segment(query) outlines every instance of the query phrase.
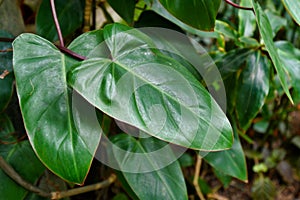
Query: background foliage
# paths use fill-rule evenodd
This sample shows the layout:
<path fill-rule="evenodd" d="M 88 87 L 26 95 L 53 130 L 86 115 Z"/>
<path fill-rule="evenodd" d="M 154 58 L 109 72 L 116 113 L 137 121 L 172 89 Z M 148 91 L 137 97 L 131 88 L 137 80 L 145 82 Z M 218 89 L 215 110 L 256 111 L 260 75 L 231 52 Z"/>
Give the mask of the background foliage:
<path fill-rule="evenodd" d="M 0 155 L 26 182 L 37 187 L 49 195 L 39 195 L 23 188 L 7 174 L 1 160 L 0 181 L 0 194 L 7 199 L 44 199 L 68 191 L 65 197 L 72 199 L 217 199 L 300 199 L 300 159 L 298 155 L 300 145 L 299 124 L 300 82 L 299 17 L 300 2 L 293 0 L 241 0 L 234 4 L 230 1 L 212 0 L 187 1 L 143 0 L 113 0 L 103 1 L 89 0 L 55 1 L 57 16 L 66 46 L 58 39 L 59 34 L 54 23 L 50 1 L 21 1 L 14 5 L 7 0 L 1 0 L 0 8 L 0 33 Z M 222 77 L 226 91 L 226 114 L 222 109 L 222 101 L 213 98 L 194 66 L 182 57 L 160 49 L 173 49 L 198 56 L 192 49 L 178 49 L 164 38 L 159 45 L 150 37 L 136 29 L 140 27 L 160 27 L 178 31 L 195 40 L 203 46 L 215 63 Z M 128 162 L 131 153 L 148 153 L 164 147 L 169 142 L 189 149 L 180 158 L 169 165 L 151 172 L 139 173 L 127 172 L 125 168 L 140 168 L 151 165 L 160 165 L 163 158 L 146 157 L 144 162 Z M 94 158 L 100 139 L 104 136 L 129 154 L 125 155 L 103 149 L 113 155 L 120 170 L 111 169 Z M 87 188 L 79 184 L 89 185 L 106 180 L 109 184 L 99 190 L 95 187 L 91 193 L 82 192 L 71 198 L 70 189 Z M 161 125 L 162 114 L 159 109 L 148 110 L 156 105 L 165 105 L 164 110 L 168 115 L 160 131 L 154 128 Z M 189 96 L 189 91 L 178 77 L 184 77 L 195 93 L 194 97 Z M 181 108 L 185 110 L 190 119 L 181 126 Z M 152 137 L 138 138 L 131 135 L 139 130 Z M 95 113 L 96 108 L 96 121 L 87 120 L 91 112 Z M 162 67 L 146 68 L 142 65 L 154 64 Z M 212 147 L 206 145 L 213 141 L 217 143 Z M 134 84 L 143 85 L 137 89 Z M 72 102 L 75 93 L 77 99 Z M 123 97 L 130 96 L 130 101 Z M 199 128 L 193 135 L 195 127 Z"/>

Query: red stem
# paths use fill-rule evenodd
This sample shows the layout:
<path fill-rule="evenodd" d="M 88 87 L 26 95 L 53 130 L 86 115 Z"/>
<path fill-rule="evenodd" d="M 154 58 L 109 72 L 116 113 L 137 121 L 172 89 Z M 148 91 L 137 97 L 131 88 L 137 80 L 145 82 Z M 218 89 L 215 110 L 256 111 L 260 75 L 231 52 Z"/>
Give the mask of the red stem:
<path fill-rule="evenodd" d="M 52 12 L 53 17 L 57 31 L 58 37 L 59 37 L 60 45 L 60 46 L 64 47 L 64 43 L 62 34 L 59 23 L 57 16 L 55 7 L 55 3 L 54 0 L 50 0 Z"/>
<path fill-rule="evenodd" d="M 236 8 L 245 10 L 249 10 L 253 11 L 253 8 L 248 7 L 244 7 L 232 2 L 233 1 L 228 0 L 224 0 L 226 3 Z"/>

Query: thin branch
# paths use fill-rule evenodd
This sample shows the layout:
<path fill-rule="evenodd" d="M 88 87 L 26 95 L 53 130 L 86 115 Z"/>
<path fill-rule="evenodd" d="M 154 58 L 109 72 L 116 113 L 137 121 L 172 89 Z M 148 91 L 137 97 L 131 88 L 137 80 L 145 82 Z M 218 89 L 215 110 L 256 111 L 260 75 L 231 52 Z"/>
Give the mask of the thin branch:
<path fill-rule="evenodd" d="M 195 173 L 193 181 L 193 184 L 196 190 L 197 194 L 201 200 L 205 200 L 205 199 L 202 193 L 198 182 L 199 178 L 201 165 L 202 161 L 202 159 L 200 155 L 197 155 L 197 159 L 195 167 Z"/>
<path fill-rule="evenodd" d="M 14 40 L 14 38 L 4 38 L 0 37 L 0 42 L 13 42 Z"/>
<path fill-rule="evenodd" d="M 237 4 L 229 0 L 224 0 L 226 3 L 236 8 L 245 10 L 249 10 L 254 11 L 252 7 L 244 7 Z"/>
<path fill-rule="evenodd" d="M 60 44 L 63 48 L 64 47 L 64 43 L 62 34 L 59 23 L 57 16 L 56 10 L 55 8 L 55 4 L 54 0 L 50 0 L 51 6 L 52 11 L 53 19 L 54 20 L 57 31 L 58 36 L 59 38 Z"/>
<path fill-rule="evenodd" d="M 17 183 L 29 191 L 36 193 L 41 196 L 44 197 L 50 198 L 51 196 L 51 194 L 46 192 L 35 186 L 30 183 L 26 182 L 9 164 L 0 156 L 0 168 L 11 178 Z"/>
<path fill-rule="evenodd" d="M 8 52 L 12 52 L 14 50 L 11 48 L 7 48 L 9 49 L 0 50 L 0 53 L 2 53 L 5 52 L 3 53 Z"/>
<path fill-rule="evenodd" d="M 113 183 L 116 179 L 116 175 L 115 174 L 111 174 L 109 178 L 99 183 L 98 183 L 91 185 L 86 186 L 68 190 L 66 191 L 56 192 L 52 192 L 52 199 L 59 199 L 68 197 L 84 193 L 94 191 L 107 187 Z"/>
<path fill-rule="evenodd" d="M 53 199 L 59 199 L 68 197 L 93 191 L 101 189 L 107 187 L 112 184 L 116 180 L 116 176 L 115 174 L 111 174 L 109 178 L 101 182 L 95 184 L 77 188 L 64 191 L 57 191 L 49 193 L 29 183 L 22 178 L 0 155 L 0 168 L 13 180 L 28 191 L 35 193 L 40 196 Z"/>

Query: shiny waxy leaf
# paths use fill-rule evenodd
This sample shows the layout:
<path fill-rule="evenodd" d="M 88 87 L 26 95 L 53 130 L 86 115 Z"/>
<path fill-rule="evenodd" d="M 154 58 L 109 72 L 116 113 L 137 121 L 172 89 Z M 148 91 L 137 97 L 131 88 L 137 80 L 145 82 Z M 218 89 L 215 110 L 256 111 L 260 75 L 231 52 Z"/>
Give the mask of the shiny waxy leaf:
<path fill-rule="evenodd" d="M 299 14 L 300 6 L 300 1 L 294 0 L 281 0 L 283 3 L 285 7 L 288 12 L 298 24 L 299 26 L 300 24 L 300 12 Z"/>
<path fill-rule="evenodd" d="M 12 46 L 10 42 L 0 42 L 0 89 L 0 113 L 5 109 L 9 102 L 13 92 L 13 82 L 12 63 L 12 54 L 13 56 L 12 50 Z M 13 38 L 13 36 L 7 32 L 3 31 L 0 30 L 0 37 Z"/>
<path fill-rule="evenodd" d="M 69 72 L 68 81 L 70 85 L 92 104 L 107 114 L 116 119 L 134 126 L 147 133 L 157 138 L 173 143 L 190 148 L 212 151 L 225 149 L 231 147 L 233 139 L 231 126 L 226 116 L 218 105 L 211 96 L 190 72 L 185 67 L 175 60 L 164 55 L 160 52 L 154 49 L 150 39 L 147 36 L 136 30 L 130 30 L 125 26 L 118 24 L 114 24 L 104 28 L 103 33 L 106 40 L 95 49 L 90 55 L 91 59 L 86 60 L 76 66 Z M 90 40 L 87 34 L 86 43 Z"/>
<path fill-rule="evenodd" d="M 49 169 L 59 176 L 68 181 L 80 184 L 83 182 L 87 174 L 100 138 L 100 133 L 97 128 L 97 124 L 84 118 L 93 113 L 88 104 L 79 96 L 68 88 L 66 78 L 66 66 L 65 57 L 53 44 L 38 36 L 31 34 L 22 34 L 13 42 L 14 54 L 13 61 L 16 80 L 16 86 L 25 127 L 30 141 L 33 148 L 40 159 Z"/>
<path fill-rule="evenodd" d="M 216 170 L 221 172 L 225 174 L 239 179 L 243 181 L 247 181 L 248 180 L 247 173 L 247 168 L 244 154 L 235 125 L 234 126 L 234 143 L 231 149 L 219 152 L 208 152 L 210 153 L 202 152 L 200 151 L 199 153 L 207 163 L 208 163 Z"/>
<path fill-rule="evenodd" d="M 163 163 L 164 156 L 172 156 L 172 151 L 168 144 L 152 137 L 148 138 L 141 138 L 137 140 L 126 134 L 120 134 L 113 138 L 113 143 L 126 152 L 125 155 L 118 150 L 113 151 L 116 160 L 119 165 L 123 175 L 128 184 L 139 198 L 140 199 L 150 200 L 155 199 L 188 199 L 187 194 L 187 190 L 185 184 L 183 175 L 178 161 L 175 161 L 169 165 L 162 168 L 159 168 L 161 160 Z M 143 161 L 132 163 L 131 164 L 136 171 L 135 173 L 124 172 L 123 167 L 130 163 L 128 163 L 128 158 L 138 154 L 143 156 Z M 140 173 L 138 169 L 144 168 L 146 164 L 150 170 L 149 172 Z M 157 153 L 160 149 L 164 149 L 164 155 Z M 140 186 L 145 186 L 152 189 L 146 189 Z M 157 156 L 153 156 L 155 152 Z"/>
<path fill-rule="evenodd" d="M 74 31 L 82 26 L 83 16 L 83 8 L 80 0 L 56 0 L 55 2 L 57 15 L 60 25 L 63 36 L 67 36 L 73 33 Z M 57 32 L 52 15 L 50 1 L 44 0 L 41 4 L 37 14 L 36 21 L 36 30 L 37 34 L 51 41 L 55 41 L 58 40 Z"/>
<path fill-rule="evenodd" d="M 276 70 L 282 86 L 285 93 L 293 104 L 293 100 L 289 91 L 288 82 L 289 78 L 290 79 L 289 75 L 283 65 L 282 61 L 281 61 L 274 44 L 272 37 L 273 31 L 272 33 L 272 28 L 269 21 L 267 16 L 263 11 L 259 3 L 254 0 L 252 0 L 252 4 L 256 15 L 256 19 L 262 39 L 263 39 L 264 43 L 273 63 Z"/>
<path fill-rule="evenodd" d="M 12 123 L 7 116 L 0 115 L 0 140 L 3 144 L 1 142 L 0 149 L 0 154 L 14 169 L 23 179 L 33 184 L 41 175 L 45 169 L 41 162 L 37 158 L 34 153 L 28 141 L 18 142 L 13 136 L 14 129 Z M 28 191 L 13 181 L 5 172 L 0 169 L 0 191 L 2 199 L 24 199 Z"/>
<path fill-rule="evenodd" d="M 212 31 L 214 27 L 217 12 L 221 1 L 217 0 L 206 1 L 206 0 L 195 1 L 187 3 L 183 1 L 177 0 L 173 1 L 159 0 L 144 0 L 151 8 L 153 10 L 159 14 L 177 25 L 183 29 L 191 33 L 196 34 L 203 37 L 218 37 L 218 33 L 212 32 L 203 32 L 206 31 Z M 203 15 L 199 15 L 200 11 Z M 197 15 L 194 19 L 194 15 Z"/>
<path fill-rule="evenodd" d="M 239 82 L 237 90 L 236 105 L 237 116 L 239 120 L 240 127 L 246 130 L 250 126 L 252 121 L 260 110 L 264 104 L 264 103 L 269 91 L 270 67 L 270 63 L 267 57 L 261 55 L 260 51 L 256 51 L 249 56 L 246 62 L 245 68 L 242 71 L 239 78 Z"/>
<path fill-rule="evenodd" d="M 296 55 L 299 53 L 299 49 L 296 49 L 291 43 L 285 42 L 277 42 L 276 44 L 277 50 L 281 60 L 285 67 L 288 71 L 291 77 L 291 84 L 293 88 L 293 93 L 292 93 L 295 103 L 299 103 L 300 101 L 300 62 L 299 55 Z"/>
<path fill-rule="evenodd" d="M 239 22 L 239 26 L 238 30 L 241 36 L 250 37 L 252 37 L 256 28 L 256 25 L 255 16 L 252 11 L 239 9 L 238 12 Z M 252 7 L 252 5 L 250 1 L 248 0 L 241 0 L 240 3 L 241 6 L 250 7 Z"/>
<path fill-rule="evenodd" d="M 135 7 L 135 0 L 108 0 L 108 2 L 111 6 L 128 24 L 132 24 L 133 23 Z"/>

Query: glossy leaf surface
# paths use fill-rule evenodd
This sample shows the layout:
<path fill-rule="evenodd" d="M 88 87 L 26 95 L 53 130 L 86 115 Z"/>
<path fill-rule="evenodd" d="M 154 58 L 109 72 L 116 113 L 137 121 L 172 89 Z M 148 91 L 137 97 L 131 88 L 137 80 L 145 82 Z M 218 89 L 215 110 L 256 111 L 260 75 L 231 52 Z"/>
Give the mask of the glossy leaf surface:
<path fill-rule="evenodd" d="M 40 177 L 45 168 L 37 158 L 34 153 L 28 141 L 24 141 L 18 143 L 16 138 L 14 138 L 12 134 L 14 130 L 12 123 L 7 116 L 1 115 L 0 118 L 0 140 L 6 144 L 0 144 L 0 155 L 28 182 L 33 183 Z M 22 187 L 16 183 L 9 177 L 0 168 L 0 188 L 1 198 L 6 199 L 24 199 L 24 198 L 28 192 Z"/>
<path fill-rule="evenodd" d="M 90 114 L 89 105 L 80 96 L 76 96 L 67 85 L 66 76 L 67 71 L 66 67 L 65 56 L 52 44 L 39 36 L 31 34 L 22 34 L 13 42 L 14 52 L 14 56 L 13 60 L 17 91 L 24 122 L 27 133 L 32 146 L 41 161 L 52 171 L 59 176 L 68 181 L 80 184 L 83 182 L 87 174 L 100 138 L 100 133 L 93 122 L 85 120 L 85 116 Z"/>
<path fill-rule="evenodd" d="M 247 173 L 247 168 L 244 154 L 235 125 L 234 126 L 234 143 L 231 149 L 219 152 L 209 152 L 208 154 L 205 152 L 201 152 L 201 150 L 199 154 L 203 157 L 203 159 L 207 162 L 216 170 L 221 172 L 225 174 L 239 179 L 243 181 L 247 181 L 248 180 Z"/>
<path fill-rule="evenodd" d="M 77 29 L 81 27 L 83 19 L 83 8 L 80 0 L 56 0 L 55 2 L 57 15 L 60 25 L 63 36 L 67 36 L 72 33 Z M 57 31 L 54 22 L 51 10 L 50 1 L 44 0 L 41 4 L 37 14 L 36 21 L 36 30 L 37 34 L 51 41 L 55 41 L 58 40 Z"/>
<path fill-rule="evenodd" d="M 113 9 L 129 24 L 131 24 L 133 23 L 135 7 L 135 0 L 108 0 L 108 2 Z"/>
<path fill-rule="evenodd" d="M 156 3 L 159 3 L 171 14 L 181 21 L 188 25 L 198 29 L 201 30 L 205 30 L 209 31 L 213 30 L 216 18 L 217 12 L 219 8 L 221 0 L 211 0 L 209 1 L 205 0 L 191 1 L 171 0 L 173 1 L 165 0 L 158 0 L 160 1 Z M 155 3 L 156 1 L 152 2 Z M 198 14 L 201 13 L 201 15 Z"/>
<path fill-rule="evenodd" d="M 4 51 L 0 53 L 0 62 L 1 60 L 0 67 L 0 76 L 1 74 L 0 83 L 0 113 L 5 109 L 9 102 L 13 92 L 13 83 L 12 62 L 12 57 L 13 53 L 12 50 L 12 46 L 10 42 L 0 42 L 0 50 Z M 14 38 L 13 37 L 13 36 L 4 31 L 0 31 L 0 37 Z"/>
<path fill-rule="evenodd" d="M 125 26 L 118 24 L 114 24 L 104 28 L 105 43 L 100 44 L 95 51 L 91 52 L 91 58 L 75 66 L 70 72 L 68 78 L 70 85 L 92 104 L 107 114 L 116 119 L 134 126 L 147 133 L 157 138 L 173 143 L 190 148 L 213 151 L 225 149 L 230 147 L 232 143 L 232 130 L 229 122 L 225 115 L 221 109 L 206 90 L 188 70 L 177 61 L 162 54 L 153 48 L 151 41 L 147 36 L 136 30 L 130 30 Z M 88 35 L 84 40 L 89 41 Z"/>
<path fill-rule="evenodd" d="M 288 71 L 291 77 L 291 86 L 293 87 L 293 91 L 292 95 L 295 102 L 296 103 L 300 102 L 300 56 L 298 55 L 300 51 L 294 47 L 291 43 L 285 42 L 277 42 L 276 44 L 277 50 L 281 60 L 285 67 Z"/>
<path fill-rule="evenodd" d="M 288 12 L 298 24 L 299 26 L 300 24 L 300 12 L 299 14 L 300 6 L 300 2 L 296 0 L 281 0 L 283 3 L 285 7 Z"/>
<path fill-rule="evenodd" d="M 267 16 L 263 11 L 259 3 L 254 0 L 252 0 L 252 4 L 255 12 L 256 14 L 256 19 L 259 29 L 262 38 L 265 44 L 267 50 L 270 56 L 278 75 L 281 84 L 285 93 L 293 104 L 293 100 L 289 91 L 288 82 L 288 81 L 290 77 L 283 65 L 282 61 L 281 61 L 274 44 L 272 37 L 269 37 L 273 34 L 271 26 Z"/>
<path fill-rule="evenodd" d="M 242 71 L 239 78 L 239 82 L 237 90 L 236 104 L 237 118 L 238 116 L 240 126 L 245 130 L 250 126 L 252 121 L 265 103 L 265 98 L 267 97 L 269 90 L 270 70 L 271 66 L 267 57 L 263 56 L 260 51 L 256 51 L 249 56 L 246 62 L 245 68 Z"/>
<path fill-rule="evenodd" d="M 141 199 L 149 200 L 156 199 L 188 199 L 187 194 L 187 190 L 185 184 L 183 175 L 178 161 L 174 161 L 173 163 L 163 168 L 158 169 L 154 171 L 143 173 L 134 173 L 122 172 L 125 179 L 138 197 Z M 127 161 L 128 156 L 133 153 L 142 154 L 145 158 L 145 163 L 137 162 L 132 164 L 138 172 L 140 165 L 150 165 L 150 167 L 156 168 L 161 160 L 165 155 L 159 155 L 162 157 L 156 160 L 149 158 L 149 154 L 154 152 L 164 147 L 164 146 L 168 144 L 164 142 L 151 137 L 149 138 L 142 138 L 137 140 L 130 136 L 126 134 L 121 134 L 113 138 L 114 144 L 126 151 L 128 155 L 123 156 L 123 154 L 120 156 L 117 152 L 119 151 L 114 151 L 114 154 L 120 166 L 121 171 L 122 171 L 122 167 Z M 168 152 L 172 153 L 171 148 Z M 145 187 L 150 188 L 152 189 L 145 189 Z"/>
<path fill-rule="evenodd" d="M 218 33 L 212 32 L 203 32 L 209 30 L 213 30 L 214 24 L 215 23 L 213 20 L 213 24 L 210 24 L 214 18 L 214 21 L 216 16 L 215 16 L 207 21 L 202 20 L 205 18 L 213 17 L 212 16 L 206 16 L 202 19 L 200 14 L 196 19 L 192 19 L 194 23 L 199 25 L 200 26 L 199 21 L 203 21 L 202 27 L 196 27 L 193 26 L 181 20 L 168 11 L 159 0 L 145 0 L 145 1 L 149 7 L 150 6 L 152 10 L 153 10 L 159 14 L 177 25 L 183 29 L 191 33 L 198 35 L 202 37 L 218 37 Z M 200 5 L 200 7 L 204 6 L 208 3 L 214 6 L 208 8 L 209 9 L 202 11 L 207 15 L 207 14 L 212 15 L 218 11 L 214 10 L 217 9 L 220 2 L 219 0 L 209 1 L 204 1 L 207 3 L 203 3 L 203 0 L 199 1 L 195 1 L 194 3 Z M 193 12 L 189 10 L 184 10 L 188 8 L 185 7 L 181 8 L 177 8 L 181 10 L 178 14 L 183 16 L 188 15 Z M 174 2 L 179 3 L 184 3 L 181 1 L 177 0 Z M 197 10 L 194 12 L 198 13 L 201 11 Z M 168 1 L 171 2 L 173 5 L 172 1 Z M 204 31 L 199 31 L 202 30 Z"/>

